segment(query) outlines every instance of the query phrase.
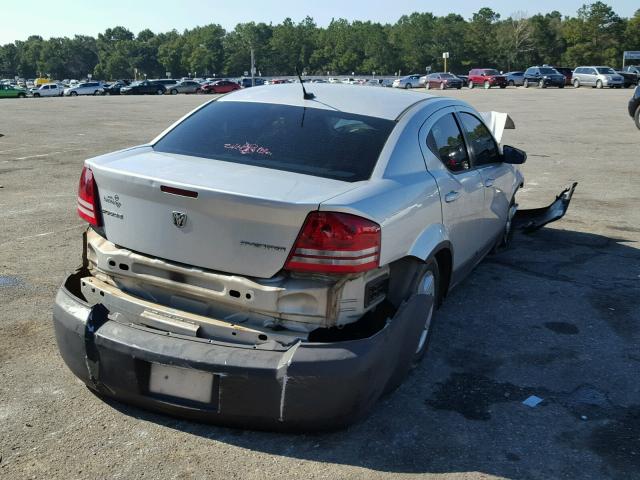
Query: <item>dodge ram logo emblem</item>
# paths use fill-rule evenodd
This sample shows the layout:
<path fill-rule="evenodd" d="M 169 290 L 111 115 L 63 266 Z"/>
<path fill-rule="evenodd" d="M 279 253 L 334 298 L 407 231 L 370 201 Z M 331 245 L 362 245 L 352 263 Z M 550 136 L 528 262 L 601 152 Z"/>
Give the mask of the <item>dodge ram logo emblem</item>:
<path fill-rule="evenodd" d="M 184 213 L 176 211 L 172 211 L 172 216 L 174 225 L 178 228 L 182 228 L 186 225 L 187 219 L 187 215 Z"/>

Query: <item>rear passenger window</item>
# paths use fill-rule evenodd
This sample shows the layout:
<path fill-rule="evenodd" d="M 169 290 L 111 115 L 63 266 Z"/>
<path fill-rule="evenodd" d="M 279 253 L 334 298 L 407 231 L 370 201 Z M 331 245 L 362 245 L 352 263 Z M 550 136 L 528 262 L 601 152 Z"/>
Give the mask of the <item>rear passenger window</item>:
<path fill-rule="evenodd" d="M 475 158 L 474 166 L 478 166 L 500 162 L 501 158 L 497 145 L 492 135 L 484 123 L 480 121 L 477 117 L 468 113 L 461 113 L 460 115 L 462 122 L 464 128 L 470 141 Z"/>
<path fill-rule="evenodd" d="M 427 144 L 429 148 L 442 162 L 451 172 L 460 172 L 470 169 L 470 163 L 466 148 L 462 134 L 453 114 L 446 114 L 434 124 L 427 137 Z"/>

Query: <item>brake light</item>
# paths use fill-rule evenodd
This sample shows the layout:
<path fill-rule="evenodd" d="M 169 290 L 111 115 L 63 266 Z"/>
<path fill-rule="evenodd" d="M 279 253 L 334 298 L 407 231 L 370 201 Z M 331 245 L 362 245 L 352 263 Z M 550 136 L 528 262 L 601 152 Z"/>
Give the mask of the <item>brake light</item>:
<path fill-rule="evenodd" d="M 80 217 L 94 226 L 101 226 L 102 222 L 99 204 L 98 190 L 91 170 L 84 165 L 81 175 L 78 189 L 77 206 L 77 210 Z"/>
<path fill-rule="evenodd" d="M 381 239 L 380 226 L 376 223 L 361 217 L 344 213 L 315 211 L 308 215 L 295 243 L 285 267 L 288 271 L 314 272 L 321 273 L 352 273 L 370 270 L 378 267 L 379 262 Z"/>

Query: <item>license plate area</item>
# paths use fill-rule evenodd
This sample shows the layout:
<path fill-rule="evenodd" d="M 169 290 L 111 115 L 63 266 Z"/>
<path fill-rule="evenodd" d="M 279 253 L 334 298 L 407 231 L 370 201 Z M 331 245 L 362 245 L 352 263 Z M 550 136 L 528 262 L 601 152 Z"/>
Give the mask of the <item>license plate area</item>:
<path fill-rule="evenodd" d="M 149 363 L 149 370 L 147 394 L 170 403 L 188 405 L 192 404 L 201 408 L 217 409 L 219 384 L 220 376 L 205 371 L 156 363 Z"/>

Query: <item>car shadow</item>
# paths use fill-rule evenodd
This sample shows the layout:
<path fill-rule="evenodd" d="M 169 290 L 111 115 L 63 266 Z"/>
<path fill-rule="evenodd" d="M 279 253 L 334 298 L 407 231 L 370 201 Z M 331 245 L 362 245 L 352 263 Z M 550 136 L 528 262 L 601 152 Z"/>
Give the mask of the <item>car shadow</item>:
<path fill-rule="evenodd" d="M 545 228 L 531 235 L 516 234 L 512 248 L 485 259 L 464 282 L 451 293 L 439 311 L 428 354 L 399 389 L 383 398 L 369 417 L 345 430 L 326 433 L 286 434 L 230 429 L 175 419 L 107 400 L 113 408 L 133 417 L 204 438 L 263 453 L 310 461 L 355 466 L 386 473 L 453 473 L 478 472 L 511 479 L 534 478 L 633 478 L 640 469 L 640 402 L 638 377 L 640 316 L 639 276 L 640 250 L 629 240 L 573 231 Z M 531 408 L 521 402 L 534 395 L 542 401 Z"/>

